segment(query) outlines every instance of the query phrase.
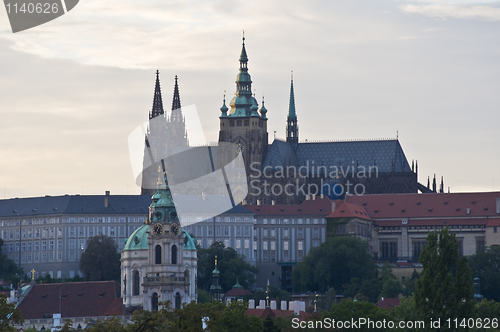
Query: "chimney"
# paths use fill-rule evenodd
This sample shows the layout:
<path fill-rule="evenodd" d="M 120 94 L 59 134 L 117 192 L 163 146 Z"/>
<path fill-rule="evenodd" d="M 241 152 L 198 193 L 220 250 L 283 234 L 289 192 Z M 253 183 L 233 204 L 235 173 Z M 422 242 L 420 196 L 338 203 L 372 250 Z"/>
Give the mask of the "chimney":
<path fill-rule="evenodd" d="M 105 208 L 109 207 L 109 202 L 108 198 L 110 198 L 107 196 L 110 196 L 110 191 L 105 191 L 104 204 L 104 206 Z"/>
<path fill-rule="evenodd" d="M 275 205 L 275 200 L 272 200 L 272 205 Z"/>
<path fill-rule="evenodd" d="M 312 195 L 312 200 L 314 201 L 316 196 L 317 195 Z"/>

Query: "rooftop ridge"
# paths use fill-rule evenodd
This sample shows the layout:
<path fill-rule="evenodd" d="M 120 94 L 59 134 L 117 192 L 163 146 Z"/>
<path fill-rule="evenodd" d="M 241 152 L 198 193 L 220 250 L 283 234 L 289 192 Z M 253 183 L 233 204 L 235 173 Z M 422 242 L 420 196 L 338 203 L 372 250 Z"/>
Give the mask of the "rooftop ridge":
<path fill-rule="evenodd" d="M 327 140 L 307 140 L 299 142 L 302 143 L 321 143 L 340 142 L 355 142 L 374 141 L 396 141 L 399 139 L 395 138 L 369 138 L 367 139 L 347 139 Z"/>

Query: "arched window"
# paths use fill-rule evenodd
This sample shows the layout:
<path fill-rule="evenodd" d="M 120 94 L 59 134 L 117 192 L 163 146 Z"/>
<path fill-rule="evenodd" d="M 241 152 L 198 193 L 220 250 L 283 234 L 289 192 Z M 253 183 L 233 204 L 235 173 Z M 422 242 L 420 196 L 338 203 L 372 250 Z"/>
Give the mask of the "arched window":
<path fill-rule="evenodd" d="M 172 246 L 171 257 L 171 263 L 173 264 L 177 264 L 177 246 L 175 245 Z"/>
<path fill-rule="evenodd" d="M 153 293 L 151 302 L 152 306 L 152 310 L 154 311 L 158 311 L 158 295 L 155 291 L 155 293 Z"/>
<path fill-rule="evenodd" d="M 181 307 L 181 295 L 177 292 L 175 296 L 175 307 L 176 309 L 180 309 Z"/>
<path fill-rule="evenodd" d="M 162 249 L 160 245 L 156 245 L 155 250 L 155 264 L 161 264 L 161 253 Z"/>
<path fill-rule="evenodd" d="M 132 291 L 132 295 L 135 296 L 139 295 L 140 283 L 139 273 L 136 269 L 133 273 L 133 280 Z"/>

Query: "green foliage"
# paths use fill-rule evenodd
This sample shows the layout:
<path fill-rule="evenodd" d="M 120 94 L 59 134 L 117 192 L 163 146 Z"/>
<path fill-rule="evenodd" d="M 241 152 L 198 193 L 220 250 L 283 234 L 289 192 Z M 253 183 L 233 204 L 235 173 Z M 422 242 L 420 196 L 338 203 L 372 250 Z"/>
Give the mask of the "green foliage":
<path fill-rule="evenodd" d="M 22 271 L 14 261 L 10 259 L 3 253 L 2 254 L 2 249 L 4 241 L 0 238 L 0 279 L 2 279 L 10 282 L 15 281 L 12 286 L 16 285 L 15 286 L 17 290 L 17 284 L 19 280 L 16 275 L 17 274 L 22 274 Z M 16 277 L 17 279 L 13 280 L 12 277 Z"/>
<path fill-rule="evenodd" d="M 387 310 L 379 308 L 374 304 L 366 301 L 354 301 L 343 299 L 340 304 L 333 305 L 330 311 L 324 311 L 322 317 L 323 318 L 331 318 L 337 321 L 341 320 L 343 321 L 359 320 L 359 318 L 370 319 L 373 321 L 397 321 Z M 372 329 L 365 325 L 351 330 L 362 331 L 380 331 L 380 329 Z"/>
<path fill-rule="evenodd" d="M 255 282 L 255 275 L 259 270 L 245 261 L 244 256 L 240 256 L 233 248 L 225 247 L 223 243 L 219 242 L 214 242 L 209 249 L 198 248 L 198 287 L 208 292 L 213 281 L 212 272 L 214 269 L 215 256 L 217 255 L 218 259 L 218 269 L 220 273 L 219 283 L 224 293 L 231 289 L 238 281 L 245 289 L 249 289 L 251 285 Z"/>
<path fill-rule="evenodd" d="M 206 291 L 202 289 L 198 288 L 197 290 L 198 294 L 198 297 L 197 302 L 200 303 L 208 303 L 212 301 L 211 295 Z"/>
<path fill-rule="evenodd" d="M 416 282 L 415 297 L 416 307 L 419 318 L 427 322 L 438 317 L 442 320 L 459 318 L 464 317 L 474 317 L 472 278 L 465 258 L 459 260 L 458 249 L 458 244 L 455 238 L 455 234 L 450 234 L 445 227 L 438 235 L 435 231 L 427 236 L 427 245 L 422 252 L 420 256 L 420 261 L 424 267 L 420 279 Z M 453 276 L 452 269 L 458 264 L 456 276 Z M 425 329 L 431 331 L 430 327 Z"/>
<path fill-rule="evenodd" d="M 377 278 L 377 268 L 371 257 L 368 253 L 368 243 L 356 237 L 343 236 L 330 238 L 318 247 L 312 248 L 302 261 L 297 264 L 293 272 L 292 281 L 296 291 L 310 291 L 324 293 L 330 286 L 338 290 L 343 291 L 353 278 L 357 278 L 361 285 L 365 280 Z M 379 290 L 376 295 L 377 297 L 381 290 Z"/>
<path fill-rule="evenodd" d="M 263 323 L 263 331 L 266 332 L 278 332 L 281 330 L 275 324 L 273 319 L 268 315 L 264 320 Z"/>
<path fill-rule="evenodd" d="M 391 266 L 387 263 L 385 263 L 381 270 L 382 286 L 382 290 L 379 297 L 392 298 L 397 298 L 402 291 L 402 284 L 392 272 Z"/>
<path fill-rule="evenodd" d="M 15 305 L 11 303 L 7 303 L 7 297 L 3 295 L 0 295 L 0 331 L 18 331 L 12 326 L 16 324 L 21 324 L 24 320 L 19 309 L 15 308 Z"/>
<path fill-rule="evenodd" d="M 222 316 L 216 323 L 215 327 L 216 327 L 215 331 L 220 332 L 230 332 L 237 331 L 256 332 L 263 331 L 264 328 L 262 320 L 256 316 L 247 317 L 246 313 L 247 307 L 247 303 L 242 303 L 238 301 L 233 301 L 230 305 L 224 306 Z"/>
<path fill-rule="evenodd" d="M 80 269 L 82 272 L 85 280 L 90 281 L 120 280 L 120 255 L 117 251 L 117 246 L 113 238 L 103 235 L 91 237 L 87 240 L 87 246 L 85 252 L 81 254 L 80 263 Z"/>
<path fill-rule="evenodd" d="M 351 279 L 351 283 L 343 286 L 345 290 L 343 294 L 345 298 L 355 299 L 359 301 L 368 301 L 376 303 L 382 290 L 382 279 L 375 276 L 369 279 L 360 279 L 355 277 Z"/>
<path fill-rule="evenodd" d="M 420 278 L 420 274 L 414 268 L 411 278 L 403 278 L 403 283 L 402 281 L 403 288 L 402 290 L 403 296 L 409 297 L 413 295 L 418 278 Z"/>
<path fill-rule="evenodd" d="M 499 302 L 500 300 L 500 245 L 493 245 L 480 252 L 478 252 L 469 258 L 469 264 L 474 276 L 480 277 L 481 287 L 481 293 L 485 298 Z"/>
<path fill-rule="evenodd" d="M 399 306 L 395 306 L 390 313 L 395 317 L 397 321 L 409 322 L 410 321 L 415 322 L 419 320 L 416 308 L 415 298 L 412 296 L 408 297 L 405 297 L 401 299 Z M 417 332 L 419 330 L 415 328 L 408 328 L 399 331 L 413 332 Z"/>

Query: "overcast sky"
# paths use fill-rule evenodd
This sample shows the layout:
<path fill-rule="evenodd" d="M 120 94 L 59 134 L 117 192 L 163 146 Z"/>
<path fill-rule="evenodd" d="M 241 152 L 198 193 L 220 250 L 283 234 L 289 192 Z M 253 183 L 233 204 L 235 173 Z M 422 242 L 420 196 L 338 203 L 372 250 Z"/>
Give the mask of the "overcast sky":
<path fill-rule="evenodd" d="M 284 138 L 291 69 L 293 73 L 300 140 L 332 140 L 390 138 L 399 133 L 399 139 L 409 161 L 418 159 L 420 183 L 427 184 L 427 176 L 442 176 L 452 192 L 500 190 L 500 1 L 397 1 L 393 0 L 339 1 L 289 1 L 184 0 L 180 1 L 83 0 L 68 14 L 41 26 L 13 34 L 5 11 L 0 12 L 0 198 L 71 194 L 103 194 L 106 189 L 113 194 L 137 194 L 141 190 L 134 184 L 127 143 L 128 135 L 147 118 L 153 99 L 155 72 L 159 68 L 165 109 L 170 109 L 174 78 L 178 74 L 182 106 L 196 105 L 209 140 L 217 141 L 220 109 L 225 89 L 229 100 L 234 94 L 242 32 L 244 28 L 251 76 L 257 99 L 265 96 L 270 137 Z"/>

